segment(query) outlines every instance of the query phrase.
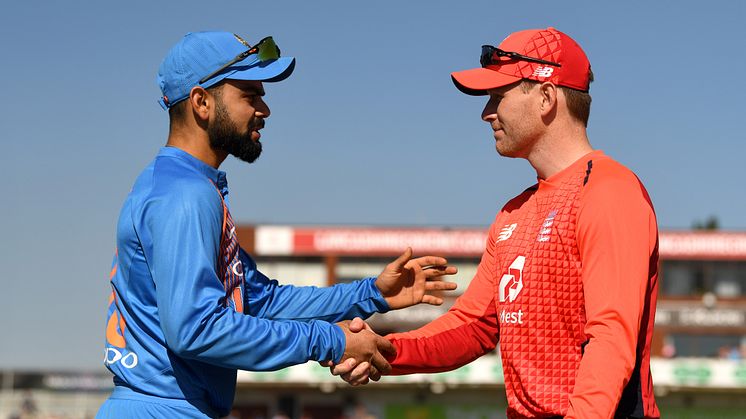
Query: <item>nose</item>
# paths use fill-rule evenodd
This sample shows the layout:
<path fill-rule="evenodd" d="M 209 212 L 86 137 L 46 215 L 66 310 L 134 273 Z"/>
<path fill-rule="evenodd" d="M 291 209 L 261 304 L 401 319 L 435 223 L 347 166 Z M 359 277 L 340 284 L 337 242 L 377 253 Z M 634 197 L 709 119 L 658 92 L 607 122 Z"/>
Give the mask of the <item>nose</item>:
<path fill-rule="evenodd" d="M 271 112 L 270 109 L 267 104 L 261 96 L 258 96 L 257 99 L 254 104 L 255 112 L 258 116 L 263 118 L 267 118 L 269 117 Z"/>
<path fill-rule="evenodd" d="M 497 109 L 500 99 L 491 95 L 485 106 L 483 110 L 481 115 L 481 119 L 486 122 L 491 123 L 497 119 Z"/>

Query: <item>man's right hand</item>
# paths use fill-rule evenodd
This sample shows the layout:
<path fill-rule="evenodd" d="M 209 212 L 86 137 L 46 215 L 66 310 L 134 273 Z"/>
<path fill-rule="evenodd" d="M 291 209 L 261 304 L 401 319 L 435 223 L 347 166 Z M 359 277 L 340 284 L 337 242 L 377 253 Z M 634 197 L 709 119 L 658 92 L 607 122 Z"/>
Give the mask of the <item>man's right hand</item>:
<path fill-rule="evenodd" d="M 361 362 L 354 358 L 348 358 L 335 365 L 332 361 L 319 363 L 323 366 L 329 367 L 332 375 L 339 376 L 350 385 L 355 386 L 367 384 L 371 380 L 378 381 L 382 375 L 378 367 L 369 361 L 363 361 Z M 347 329 L 342 328 L 346 334 L 350 332 L 357 335 L 361 332 L 368 331 L 384 341 L 387 343 L 380 342 L 387 349 L 379 348 L 379 352 L 391 357 L 397 353 L 388 341 L 375 334 L 368 324 L 360 318 L 356 318 L 351 321 L 345 322 Z M 386 372 L 390 371 L 390 367 L 386 368 L 390 364 L 386 363 L 384 367 Z"/>
<path fill-rule="evenodd" d="M 392 369 L 385 357 L 395 357 L 396 351 L 391 342 L 373 332 L 362 319 L 357 318 L 351 321 L 345 321 L 335 324 L 345 332 L 346 344 L 345 353 L 336 368 L 343 366 L 340 370 L 344 380 L 348 368 L 358 371 L 373 371 L 376 378 L 382 373 L 387 373 Z M 365 378 L 360 377 L 356 380 L 345 380 L 352 385 L 368 383 L 367 373 Z"/>

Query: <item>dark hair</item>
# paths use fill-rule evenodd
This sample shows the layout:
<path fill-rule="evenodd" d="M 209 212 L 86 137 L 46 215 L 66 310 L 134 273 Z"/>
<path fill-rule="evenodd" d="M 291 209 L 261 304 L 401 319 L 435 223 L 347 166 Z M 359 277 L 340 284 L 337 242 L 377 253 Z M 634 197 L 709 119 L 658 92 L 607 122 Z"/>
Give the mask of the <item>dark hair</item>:
<path fill-rule="evenodd" d="M 183 100 L 170 107 L 168 111 L 169 113 L 170 124 L 172 125 L 176 122 L 181 122 L 186 117 L 187 107 L 187 102 L 190 98 L 188 97 Z M 212 86 L 206 89 L 209 92 L 219 100 L 222 94 L 222 87 L 224 83 L 221 82 L 214 86 Z"/>
<path fill-rule="evenodd" d="M 590 93 L 587 91 L 583 91 L 561 86 L 557 87 L 562 90 L 565 96 L 570 115 L 582 123 L 587 127 L 588 123 L 592 99 Z M 524 93 L 527 93 L 534 85 L 539 84 L 539 82 L 525 79 L 521 83 L 521 88 Z M 594 80 L 594 76 L 592 70 L 589 69 L 589 84 Z"/>

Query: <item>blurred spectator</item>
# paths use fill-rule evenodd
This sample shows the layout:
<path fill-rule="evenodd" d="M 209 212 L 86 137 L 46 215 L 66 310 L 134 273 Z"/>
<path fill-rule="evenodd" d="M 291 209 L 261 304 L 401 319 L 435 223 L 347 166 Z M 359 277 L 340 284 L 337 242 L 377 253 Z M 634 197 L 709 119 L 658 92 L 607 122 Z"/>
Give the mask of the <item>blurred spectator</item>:
<path fill-rule="evenodd" d="M 719 359 L 736 360 L 742 360 L 742 350 L 734 346 L 726 345 L 719 348 L 718 355 Z"/>
<path fill-rule="evenodd" d="M 346 406 L 344 412 L 342 416 L 343 419 L 377 419 L 377 417 L 373 415 L 368 411 L 366 406 L 362 402 L 358 401 L 353 398 L 349 398 L 346 402 Z"/>
<path fill-rule="evenodd" d="M 15 412 L 8 416 L 8 419 L 36 419 L 41 417 L 37 415 L 38 409 L 36 403 L 31 392 L 26 392 L 24 395 L 20 405 L 20 412 Z"/>
<path fill-rule="evenodd" d="M 664 358 L 672 358 L 676 356 L 676 350 L 673 339 L 667 336 L 664 339 L 664 341 L 663 346 L 661 350 L 661 353 Z"/>

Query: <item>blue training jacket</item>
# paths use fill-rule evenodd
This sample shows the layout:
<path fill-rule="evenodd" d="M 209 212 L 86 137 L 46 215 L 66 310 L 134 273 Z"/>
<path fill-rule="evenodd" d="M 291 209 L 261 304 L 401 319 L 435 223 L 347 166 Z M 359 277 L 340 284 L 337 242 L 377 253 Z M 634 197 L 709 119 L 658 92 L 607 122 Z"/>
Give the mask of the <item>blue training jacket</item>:
<path fill-rule="evenodd" d="M 105 364 L 114 375 L 115 390 L 111 398 L 156 401 L 168 405 L 194 407 L 207 416 L 223 416 L 228 414 L 234 398 L 237 369 L 260 371 L 274 370 L 309 361 L 340 360 L 345 348 L 344 333 L 331 322 L 388 311 L 388 306 L 371 278 L 326 288 L 282 286 L 263 275 L 249 255 L 238 247 L 228 207 L 228 188 L 225 174 L 177 148 L 165 147 L 137 179 L 121 210 L 117 228 L 117 251 L 111 273 L 112 292 L 109 299 Z"/>

